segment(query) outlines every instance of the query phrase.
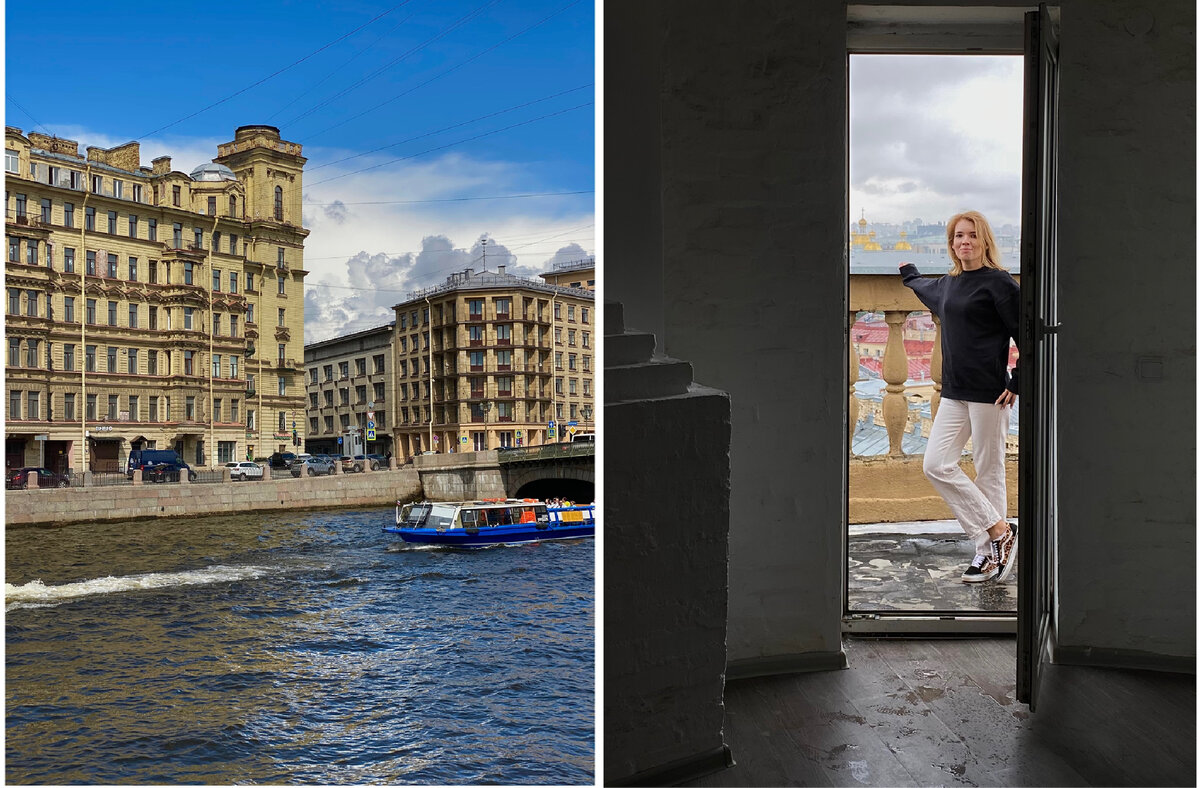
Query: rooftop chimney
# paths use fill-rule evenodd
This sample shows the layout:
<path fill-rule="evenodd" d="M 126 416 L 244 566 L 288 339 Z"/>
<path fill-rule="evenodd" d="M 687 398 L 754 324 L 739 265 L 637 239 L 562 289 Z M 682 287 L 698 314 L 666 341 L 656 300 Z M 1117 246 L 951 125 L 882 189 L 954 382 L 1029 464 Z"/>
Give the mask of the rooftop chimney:
<path fill-rule="evenodd" d="M 505 272 L 505 265 L 498 265 L 497 268 L 497 273 L 502 276 Z"/>

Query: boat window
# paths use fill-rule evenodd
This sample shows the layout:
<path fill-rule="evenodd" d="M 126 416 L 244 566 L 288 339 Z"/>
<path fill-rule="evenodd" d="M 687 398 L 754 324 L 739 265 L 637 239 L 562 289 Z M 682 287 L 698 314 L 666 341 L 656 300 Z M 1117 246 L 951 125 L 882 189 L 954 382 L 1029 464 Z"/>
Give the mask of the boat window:
<path fill-rule="evenodd" d="M 538 522 L 549 522 L 549 517 L 547 507 L 544 505 L 539 505 L 533 508 Z"/>
<path fill-rule="evenodd" d="M 499 525 L 509 525 L 513 524 L 512 511 L 508 508 L 500 508 L 493 510 L 493 514 L 497 517 L 496 522 Z"/>
<path fill-rule="evenodd" d="M 464 528 L 475 527 L 478 525 L 487 525 L 481 518 L 477 518 L 478 510 L 470 509 L 463 509 L 461 513 L 461 524 Z"/>
<path fill-rule="evenodd" d="M 404 525 L 413 526 L 419 526 L 423 524 L 428 516 L 432 507 L 430 504 L 409 504 L 402 511 L 402 520 Z"/>
<path fill-rule="evenodd" d="M 455 505 L 437 504 L 433 504 L 429 513 L 425 527 L 434 528 L 447 528 L 453 525 L 457 509 Z"/>

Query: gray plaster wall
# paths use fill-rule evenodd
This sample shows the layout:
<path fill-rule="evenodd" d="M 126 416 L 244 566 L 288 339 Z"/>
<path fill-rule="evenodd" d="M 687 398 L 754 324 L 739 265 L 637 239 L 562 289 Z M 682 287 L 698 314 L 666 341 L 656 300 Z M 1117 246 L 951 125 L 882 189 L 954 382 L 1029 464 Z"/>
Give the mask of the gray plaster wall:
<path fill-rule="evenodd" d="M 661 314 L 664 352 L 693 362 L 696 378 L 729 392 L 732 406 L 729 656 L 731 663 L 837 651 L 840 647 L 846 386 L 845 200 L 846 4 L 838 0 L 728 4 L 673 1 L 660 4 L 608 3 L 605 9 L 606 44 L 626 47 L 606 54 L 606 92 L 631 98 L 606 103 L 606 297 L 630 302 L 626 323 L 650 325 Z M 1059 642 L 1067 646 L 1195 656 L 1195 400 L 1194 6 L 1180 1 L 1068 0 L 1062 3 L 1060 222 L 1060 389 Z M 649 136 L 609 133 L 622 126 Z"/>

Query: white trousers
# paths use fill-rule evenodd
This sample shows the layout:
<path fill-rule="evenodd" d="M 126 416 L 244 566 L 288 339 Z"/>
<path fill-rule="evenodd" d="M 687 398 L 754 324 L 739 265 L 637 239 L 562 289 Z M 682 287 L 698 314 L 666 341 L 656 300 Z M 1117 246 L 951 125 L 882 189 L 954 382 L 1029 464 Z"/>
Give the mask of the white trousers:
<path fill-rule="evenodd" d="M 987 529 L 1006 517 L 1007 507 L 1005 464 L 1005 436 L 1009 420 L 1009 409 L 990 403 L 967 402 L 942 398 L 925 449 L 923 470 L 930 483 L 946 502 L 968 536 L 974 541 L 977 554 L 990 555 L 990 540 Z M 959 467 L 962 452 L 969 437 L 973 443 L 973 455 L 976 477 L 974 481 Z"/>

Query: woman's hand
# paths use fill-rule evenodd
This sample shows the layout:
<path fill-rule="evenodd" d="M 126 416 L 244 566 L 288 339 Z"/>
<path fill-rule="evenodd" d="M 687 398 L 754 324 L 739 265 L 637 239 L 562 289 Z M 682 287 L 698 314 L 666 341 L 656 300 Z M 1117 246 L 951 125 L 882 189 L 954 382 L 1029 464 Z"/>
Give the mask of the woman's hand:
<path fill-rule="evenodd" d="M 1017 399 L 1017 395 L 1009 390 L 1005 389 L 995 402 L 995 404 L 1003 407 L 1009 407 L 1015 404 Z"/>

